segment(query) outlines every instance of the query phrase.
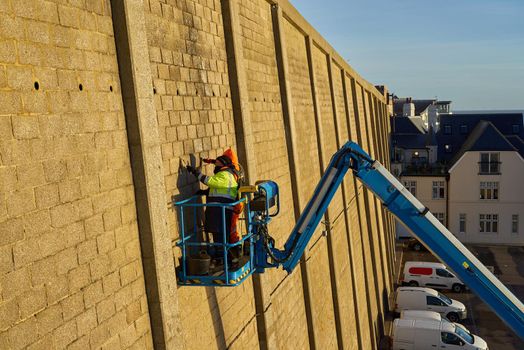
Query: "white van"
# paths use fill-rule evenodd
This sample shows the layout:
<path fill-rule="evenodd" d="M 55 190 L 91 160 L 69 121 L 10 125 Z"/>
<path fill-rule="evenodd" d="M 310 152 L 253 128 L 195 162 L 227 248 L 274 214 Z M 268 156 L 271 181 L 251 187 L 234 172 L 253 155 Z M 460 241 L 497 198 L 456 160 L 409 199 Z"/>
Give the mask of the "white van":
<path fill-rule="evenodd" d="M 396 291 L 396 298 L 395 311 L 399 313 L 404 310 L 427 310 L 437 312 L 452 322 L 457 322 L 468 317 L 465 305 L 457 300 L 451 299 L 431 288 L 419 287 L 399 287 Z"/>
<path fill-rule="evenodd" d="M 403 283 L 412 286 L 424 286 L 439 289 L 450 289 L 455 292 L 459 293 L 466 289 L 466 287 L 454 274 L 450 272 L 444 264 L 433 262 L 423 262 L 411 261 L 405 263 Z"/>
<path fill-rule="evenodd" d="M 441 349 L 466 350 L 488 350 L 487 343 L 481 338 L 470 333 L 462 327 L 446 321 L 441 321 L 422 319 L 395 319 L 393 326 L 393 350 Z"/>

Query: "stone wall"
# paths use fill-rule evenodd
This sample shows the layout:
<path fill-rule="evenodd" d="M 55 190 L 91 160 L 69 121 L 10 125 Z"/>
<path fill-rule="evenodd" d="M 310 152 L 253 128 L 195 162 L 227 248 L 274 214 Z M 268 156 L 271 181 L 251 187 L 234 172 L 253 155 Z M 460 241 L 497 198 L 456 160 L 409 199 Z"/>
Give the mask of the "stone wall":
<path fill-rule="evenodd" d="M 151 333 L 140 251 L 134 193 L 111 14 L 107 1 L 11 1 L 1 0 L 0 5 L 0 294 L 0 349 L 105 348 L 149 348 L 151 343 Z"/>
<path fill-rule="evenodd" d="M 385 332 L 384 319 L 388 311 L 392 285 L 393 242 L 392 221 L 369 191 L 348 174 L 293 274 L 274 269 L 252 277 L 236 288 L 177 287 L 175 270 L 180 252 L 174 247 L 179 235 L 179 219 L 168 203 L 173 198 L 186 198 L 200 186 L 184 169 L 185 164 L 198 165 L 200 158 L 215 157 L 229 147 L 236 148 L 251 183 L 259 179 L 271 179 L 280 184 L 282 211 L 269 227 L 278 247 L 283 244 L 313 192 L 332 154 L 348 140 L 357 141 L 374 157 L 388 166 L 387 91 L 380 91 L 360 77 L 286 0 L 55 0 L 0 0 L 0 349 L 100 348 L 169 349 L 335 349 L 376 349 Z"/>

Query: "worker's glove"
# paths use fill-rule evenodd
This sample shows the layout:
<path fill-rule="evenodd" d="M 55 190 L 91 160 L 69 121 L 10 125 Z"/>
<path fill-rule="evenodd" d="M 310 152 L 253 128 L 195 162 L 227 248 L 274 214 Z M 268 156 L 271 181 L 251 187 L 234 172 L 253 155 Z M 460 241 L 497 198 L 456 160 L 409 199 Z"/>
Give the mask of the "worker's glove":
<path fill-rule="evenodd" d="M 198 169 L 190 165 L 187 165 L 186 168 L 187 171 L 192 174 L 196 176 L 197 177 L 199 176 L 200 172 Z"/>

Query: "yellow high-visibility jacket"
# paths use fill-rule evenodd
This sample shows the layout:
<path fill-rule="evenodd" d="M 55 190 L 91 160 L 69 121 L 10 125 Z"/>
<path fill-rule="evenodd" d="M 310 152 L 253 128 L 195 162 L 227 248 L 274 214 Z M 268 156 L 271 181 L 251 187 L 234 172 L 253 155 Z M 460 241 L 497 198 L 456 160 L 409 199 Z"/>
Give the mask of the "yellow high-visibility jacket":
<path fill-rule="evenodd" d="M 200 181 L 209 187 L 209 197 L 229 199 L 233 201 L 237 199 L 238 188 L 238 184 L 235 178 L 234 174 L 226 169 L 218 172 L 212 176 L 208 176 L 201 174 L 197 177 Z"/>

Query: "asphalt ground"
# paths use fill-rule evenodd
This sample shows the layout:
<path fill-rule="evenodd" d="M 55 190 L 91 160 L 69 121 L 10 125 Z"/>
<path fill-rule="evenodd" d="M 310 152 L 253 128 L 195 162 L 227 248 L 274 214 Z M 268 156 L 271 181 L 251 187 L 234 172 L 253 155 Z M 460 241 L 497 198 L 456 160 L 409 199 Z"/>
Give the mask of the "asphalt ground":
<path fill-rule="evenodd" d="M 488 343 L 490 350 L 524 350 L 524 340 L 520 339 L 510 328 L 503 323 L 493 311 L 472 292 L 456 293 L 445 290 L 442 292 L 451 298 L 461 301 L 466 305 L 468 312 L 468 318 L 462 322 L 472 333 L 478 335 Z M 476 246 L 469 245 L 468 247 L 477 258 L 486 266 L 493 266 L 496 277 L 518 297 L 522 301 L 524 301 L 524 247 L 490 246 Z M 432 254 L 426 251 L 422 252 L 414 252 L 404 246 L 403 261 L 438 261 Z M 402 274 L 403 266 L 399 273 Z"/>

